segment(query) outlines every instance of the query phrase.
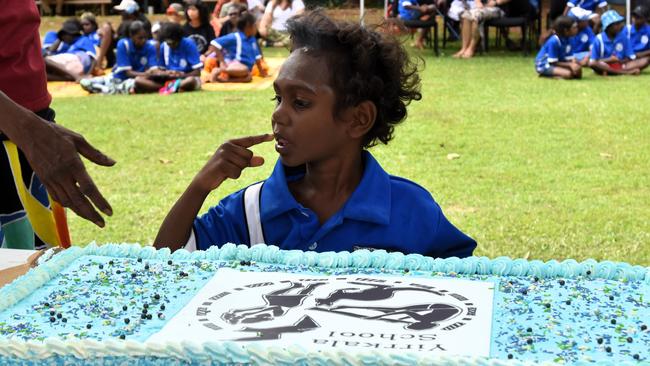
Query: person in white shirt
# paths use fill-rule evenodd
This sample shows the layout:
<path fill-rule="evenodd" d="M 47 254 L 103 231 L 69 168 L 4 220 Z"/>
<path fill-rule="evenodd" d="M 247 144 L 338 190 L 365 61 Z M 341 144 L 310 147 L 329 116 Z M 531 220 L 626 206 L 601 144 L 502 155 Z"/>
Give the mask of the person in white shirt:
<path fill-rule="evenodd" d="M 272 46 L 286 46 L 289 41 L 289 36 L 287 32 L 286 23 L 289 18 L 304 12 L 305 6 L 302 0 L 270 0 L 267 5 L 259 27 L 259 33 L 267 41 L 267 45 Z"/>

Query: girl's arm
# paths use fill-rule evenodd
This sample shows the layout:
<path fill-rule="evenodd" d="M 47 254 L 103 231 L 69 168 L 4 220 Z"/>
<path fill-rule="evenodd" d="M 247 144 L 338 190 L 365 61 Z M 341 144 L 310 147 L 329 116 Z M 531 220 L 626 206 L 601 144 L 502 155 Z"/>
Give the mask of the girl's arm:
<path fill-rule="evenodd" d="M 262 135 L 252 136 L 231 140 L 220 146 L 212 157 L 196 176 L 165 218 L 154 241 L 154 246 L 159 249 L 165 247 L 175 250 L 181 248 L 189 239 L 194 221 L 205 199 L 209 193 L 219 187 L 226 178 L 238 179 L 244 169 L 248 167 L 257 167 L 263 165 L 264 161 L 262 157 L 256 156 L 248 148 L 264 142 L 273 140 L 273 134 L 264 134 Z"/>

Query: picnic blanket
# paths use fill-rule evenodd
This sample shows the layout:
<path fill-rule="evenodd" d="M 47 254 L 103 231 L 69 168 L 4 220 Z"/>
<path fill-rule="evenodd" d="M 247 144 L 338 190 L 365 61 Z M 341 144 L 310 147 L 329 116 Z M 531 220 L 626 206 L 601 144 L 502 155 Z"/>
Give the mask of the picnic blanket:
<path fill-rule="evenodd" d="M 272 85 L 274 78 L 285 59 L 283 58 L 266 58 L 265 60 L 269 68 L 269 76 L 265 78 L 254 76 L 250 83 L 208 83 L 202 85 L 202 89 L 208 91 L 235 91 L 262 90 L 268 88 Z M 82 89 L 78 83 L 72 82 L 48 82 L 48 90 L 53 98 L 83 97 L 91 94 Z"/>

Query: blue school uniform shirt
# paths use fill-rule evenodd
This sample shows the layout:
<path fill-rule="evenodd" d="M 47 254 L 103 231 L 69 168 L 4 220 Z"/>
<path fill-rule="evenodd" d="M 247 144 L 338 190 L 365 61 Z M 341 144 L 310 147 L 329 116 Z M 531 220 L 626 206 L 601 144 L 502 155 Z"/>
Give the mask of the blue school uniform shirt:
<path fill-rule="evenodd" d="M 591 47 L 591 54 L 590 59 L 593 61 L 610 58 L 614 53 L 619 60 L 630 59 L 635 59 L 636 57 L 631 45 L 630 41 L 622 30 L 616 36 L 612 41 L 605 32 L 601 32 L 595 37 Z"/>
<path fill-rule="evenodd" d="M 477 243 L 449 222 L 429 192 L 413 182 L 387 174 L 369 152 L 364 152 L 364 173 L 358 186 L 341 209 L 321 225 L 316 214 L 298 203 L 288 189 L 288 182 L 304 176 L 304 170 L 285 168 L 278 159 L 272 175 L 264 182 L 260 195 L 260 218 L 266 243 L 287 250 L 311 250 L 319 252 L 334 251 L 353 251 L 357 249 L 382 249 L 407 253 L 417 253 L 435 257 L 470 257 Z M 204 250 L 213 245 L 220 246 L 227 243 L 250 244 L 244 208 L 244 189 L 228 196 L 205 214 L 194 221 L 193 232 L 198 249 Z"/>
<path fill-rule="evenodd" d="M 415 20 L 419 19 L 420 15 L 420 11 L 404 8 L 407 6 L 419 6 L 418 0 L 399 0 L 398 9 L 399 17 L 404 20 Z"/>
<path fill-rule="evenodd" d="M 151 43 L 147 42 L 140 48 L 137 49 L 130 38 L 123 38 L 118 41 L 117 45 L 116 60 L 116 64 L 113 69 L 113 76 L 118 79 L 124 80 L 128 78 L 126 74 L 126 70 L 132 70 L 138 72 L 143 72 L 157 65 L 156 49 Z"/>
<path fill-rule="evenodd" d="M 169 70 L 184 72 L 186 73 L 203 67 L 198 50 L 194 42 L 190 38 L 184 37 L 176 48 L 174 49 L 168 46 L 166 42 L 162 42 L 160 49 L 160 65 Z"/>
<path fill-rule="evenodd" d="M 560 37 L 556 34 L 554 34 L 548 38 L 538 53 L 535 59 L 535 64 L 538 69 L 544 69 L 549 67 L 556 62 L 564 62 L 573 58 L 573 51 L 569 39 L 562 37 Z"/>
<path fill-rule="evenodd" d="M 624 27 L 622 31 L 623 35 L 629 39 L 634 53 L 642 52 L 650 49 L 650 25 L 644 24 L 639 30 L 633 25 L 631 24 Z"/>
<path fill-rule="evenodd" d="M 89 73 L 92 62 L 96 57 L 96 51 L 95 46 L 92 41 L 88 37 L 80 36 L 68 47 L 65 53 L 69 53 L 77 55 L 80 60 L 82 64 L 84 69 L 84 73 Z"/>
<path fill-rule="evenodd" d="M 60 42 L 59 45 L 55 51 L 49 51 L 48 49 L 58 40 L 58 36 L 56 31 L 50 31 L 46 33 L 42 43 L 42 47 L 43 55 L 51 55 L 58 54 L 66 52 L 70 45 L 64 42 Z"/>
<path fill-rule="evenodd" d="M 256 38 L 254 36 L 248 37 L 241 30 L 218 38 L 211 41 L 211 45 L 224 52 L 225 58 L 229 60 L 236 60 L 247 66 L 251 71 L 256 61 L 262 57 L 258 47 Z"/>
<path fill-rule="evenodd" d="M 593 31 L 589 25 L 581 30 L 574 36 L 570 38 L 570 43 L 572 48 L 572 52 L 575 54 L 589 51 L 589 49 L 595 37 Z"/>
<path fill-rule="evenodd" d="M 87 38 L 97 47 L 99 47 L 101 43 L 101 38 L 98 33 L 99 32 L 95 31 L 85 35 L 83 36 Z"/>
<path fill-rule="evenodd" d="M 595 11 L 597 7 L 598 8 L 606 7 L 608 5 L 607 1 L 603 0 L 570 0 L 566 3 L 568 7 L 578 7 L 586 10 Z"/>

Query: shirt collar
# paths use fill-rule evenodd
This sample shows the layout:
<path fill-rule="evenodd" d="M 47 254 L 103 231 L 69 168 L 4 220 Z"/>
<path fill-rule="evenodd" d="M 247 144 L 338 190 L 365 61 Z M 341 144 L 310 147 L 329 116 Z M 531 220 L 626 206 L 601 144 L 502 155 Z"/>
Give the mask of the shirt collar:
<path fill-rule="evenodd" d="M 390 222 L 391 199 L 391 190 L 390 177 L 369 152 L 363 151 L 364 169 L 361 181 L 341 210 L 343 218 L 385 225 Z M 278 158 L 271 176 L 265 181 L 262 191 L 260 214 L 262 221 L 266 221 L 293 209 L 299 209 L 301 206 L 290 193 L 287 182 L 293 177 L 299 177 L 304 174 L 304 168 L 295 171 L 287 169 Z"/>

